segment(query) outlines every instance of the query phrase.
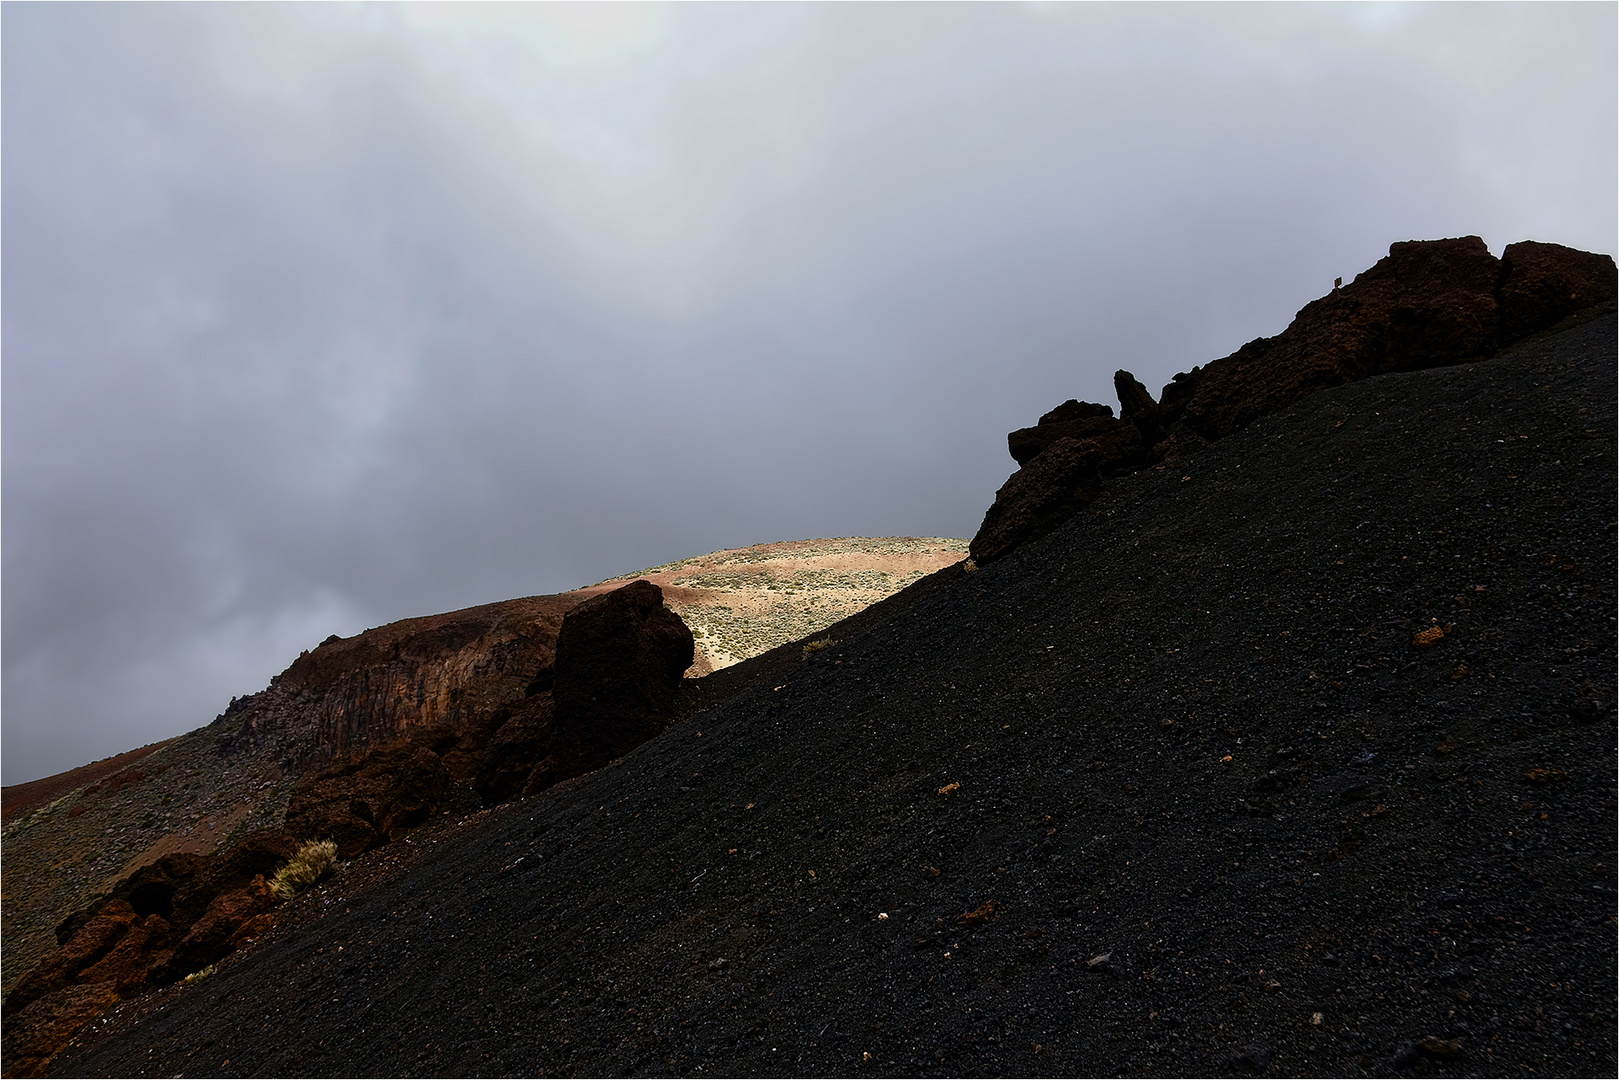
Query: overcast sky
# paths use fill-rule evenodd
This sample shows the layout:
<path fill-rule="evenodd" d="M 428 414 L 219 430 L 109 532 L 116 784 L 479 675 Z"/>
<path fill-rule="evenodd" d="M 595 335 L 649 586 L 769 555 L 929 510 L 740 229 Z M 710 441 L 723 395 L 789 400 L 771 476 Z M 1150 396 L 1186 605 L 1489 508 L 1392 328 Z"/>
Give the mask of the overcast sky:
<path fill-rule="evenodd" d="M 1156 391 L 1173 374 L 1283 329 L 1297 308 L 1374 263 L 1392 241 L 1479 233 L 1494 251 L 1526 237 L 1612 253 L 1616 249 L 1616 5 L 1152 5 L 510 6 L 6 4 L 3 9 L 3 775 L 12 784 L 198 727 L 329 634 L 515 596 L 560 591 L 684 556 L 767 541 L 848 535 L 971 535 L 1013 465 L 1003 437 L 1069 396 L 1112 402 L 1112 371 L 1128 367 Z"/>

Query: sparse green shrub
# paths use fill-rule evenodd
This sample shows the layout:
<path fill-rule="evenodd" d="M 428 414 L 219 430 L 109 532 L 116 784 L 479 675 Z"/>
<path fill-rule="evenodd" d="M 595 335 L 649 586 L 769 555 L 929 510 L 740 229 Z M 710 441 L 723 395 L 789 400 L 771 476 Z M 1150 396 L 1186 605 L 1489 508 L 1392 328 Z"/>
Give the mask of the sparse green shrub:
<path fill-rule="evenodd" d="M 838 642 L 829 637 L 824 637 L 806 643 L 803 647 L 803 654 L 806 658 L 818 652 L 837 644 Z"/>
<path fill-rule="evenodd" d="M 188 984 L 195 984 L 203 980 L 216 973 L 217 968 L 216 965 L 211 964 L 206 967 L 198 971 L 185 976 L 184 981 Z"/>
<path fill-rule="evenodd" d="M 306 842 L 293 857 L 277 871 L 271 883 L 271 889 L 278 899 L 286 901 L 314 884 L 331 871 L 336 861 L 337 846 L 333 840 Z"/>

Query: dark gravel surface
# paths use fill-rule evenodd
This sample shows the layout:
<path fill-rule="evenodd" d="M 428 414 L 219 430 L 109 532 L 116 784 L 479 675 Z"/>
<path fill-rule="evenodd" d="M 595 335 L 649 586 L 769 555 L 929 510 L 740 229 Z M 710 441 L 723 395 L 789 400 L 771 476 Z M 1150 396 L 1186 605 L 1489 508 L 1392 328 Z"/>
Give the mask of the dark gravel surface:
<path fill-rule="evenodd" d="M 1060 532 L 932 592 L 888 621 L 690 718 L 613 766 L 460 829 L 392 877 L 167 1001 L 135 1026 L 56 1064 L 61 1075 L 466 1075 L 470 1074 L 1013 1075 L 1615 1075 L 1615 323 L 1608 316 L 1471 366 L 1380 378 L 1320 393 L 1176 465 L 1121 479 Z M 1446 637 L 1419 651 L 1412 636 L 1437 624 Z M 993 916 L 974 926 L 957 918 L 994 900 Z"/>

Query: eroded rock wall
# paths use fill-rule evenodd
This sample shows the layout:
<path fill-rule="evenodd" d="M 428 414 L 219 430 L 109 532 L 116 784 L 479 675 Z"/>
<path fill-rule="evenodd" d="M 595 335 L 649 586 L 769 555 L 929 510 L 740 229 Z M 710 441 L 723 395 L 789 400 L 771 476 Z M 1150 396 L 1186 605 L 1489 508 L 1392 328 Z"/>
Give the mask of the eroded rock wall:
<path fill-rule="evenodd" d="M 238 699 L 215 721 L 220 749 L 226 753 L 269 747 L 280 753 L 288 767 L 306 767 L 375 745 L 385 745 L 414 730 L 434 729 L 457 735 L 481 724 L 506 705 L 521 700 L 536 677 L 551 667 L 563 616 L 581 597 L 543 595 L 393 623 L 346 639 L 333 637 L 303 655 L 259 693 Z"/>

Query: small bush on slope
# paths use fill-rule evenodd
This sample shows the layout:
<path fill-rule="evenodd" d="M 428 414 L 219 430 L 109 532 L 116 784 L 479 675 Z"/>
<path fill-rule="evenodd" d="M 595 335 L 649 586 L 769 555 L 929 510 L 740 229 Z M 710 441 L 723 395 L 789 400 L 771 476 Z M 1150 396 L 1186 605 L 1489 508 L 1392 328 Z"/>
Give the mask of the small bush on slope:
<path fill-rule="evenodd" d="M 807 658 L 815 653 L 837 644 L 831 637 L 823 637 L 818 639 L 807 642 L 802 648 L 803 655 Z"/>
<path fill-rule="evenodd" d="M 277 898 L 284 901 L 289 900 L 330 872 L 336 861 L 336 843 L 330 840 L 308 842 L 283 866 L 278 870 L 271 883 L 271 888 Z"/>

